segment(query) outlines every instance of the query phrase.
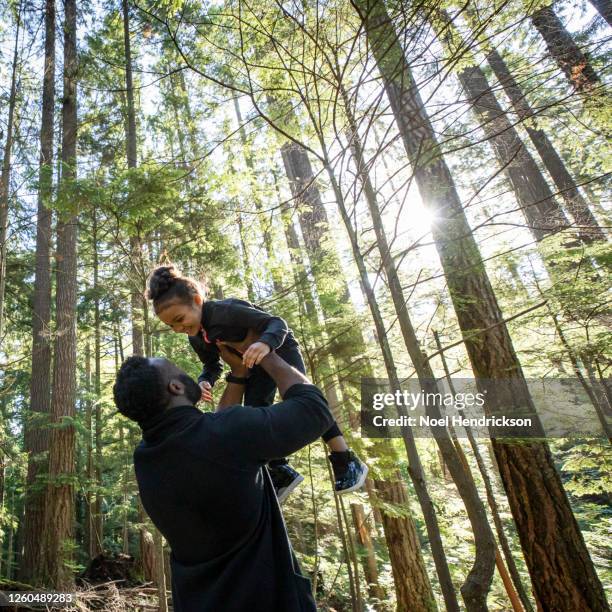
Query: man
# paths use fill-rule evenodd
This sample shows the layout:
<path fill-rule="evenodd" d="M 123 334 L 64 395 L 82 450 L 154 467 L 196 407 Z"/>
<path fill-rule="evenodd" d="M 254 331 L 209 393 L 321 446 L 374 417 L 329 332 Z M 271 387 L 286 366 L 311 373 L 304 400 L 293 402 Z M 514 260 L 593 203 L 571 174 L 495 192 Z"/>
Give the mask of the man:
<path fill-rule="evenodd" d="M 280 509 L 265 464 L 268 460 L 288 455 L 318 439 L 334 422 L 323 393 L 272 351 L 260 364 L 276 383 L 283 401 L 268 407 L 247 407 L 239 405 L 248 371 L 241 358 L 225 346 L 220 346 L 221 356 L 232 368 L 217 413 L 203 413 L 194 406 L 202 395 L 199 385 L 170 361 L 160 358 L 131 357 L 121 366 L 114 388 L 115 403 L 122 414 L 138 422 L 144 438 L 134 452 L 134 465 L 143 507 L 171 547 L 172 591 L 175 612 L 313 612 L 316 608 L 308 578 L 302 576 L 288 538 Z"/>

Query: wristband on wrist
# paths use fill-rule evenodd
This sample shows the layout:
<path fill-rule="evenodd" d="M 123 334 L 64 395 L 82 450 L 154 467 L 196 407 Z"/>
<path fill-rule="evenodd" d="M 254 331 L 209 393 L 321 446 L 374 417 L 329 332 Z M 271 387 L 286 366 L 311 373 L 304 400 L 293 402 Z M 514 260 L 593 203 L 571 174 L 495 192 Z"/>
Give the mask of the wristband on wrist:
<path fill-rule="evenodd" d="M 226 375 L 225 380 L 229 383 L 230 383 L 246 385 L 248 381 L 248 377 L 239 377 L 234 375 L 230 372 Z"/>

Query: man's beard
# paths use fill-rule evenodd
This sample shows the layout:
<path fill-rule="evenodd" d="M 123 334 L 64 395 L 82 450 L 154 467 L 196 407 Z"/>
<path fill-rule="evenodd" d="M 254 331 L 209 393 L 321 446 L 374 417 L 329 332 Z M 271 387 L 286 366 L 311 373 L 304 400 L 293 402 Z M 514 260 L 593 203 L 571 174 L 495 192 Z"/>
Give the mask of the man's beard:
<path fill-rule="evenodd" d="M 198 384 L 190 377 L 186 374 L 182 374 L 177 378 L 185 385 L 185 395 L 190 402 L 195 405 L 201 398 L 202 391 Z"/>

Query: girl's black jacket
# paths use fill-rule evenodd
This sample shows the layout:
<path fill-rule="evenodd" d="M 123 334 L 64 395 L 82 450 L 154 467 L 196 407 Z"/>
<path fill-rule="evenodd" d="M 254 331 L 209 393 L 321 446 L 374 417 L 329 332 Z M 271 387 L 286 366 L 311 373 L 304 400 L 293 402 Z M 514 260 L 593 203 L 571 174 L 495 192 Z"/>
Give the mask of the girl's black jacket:
<path fill-rule="evenodd" d="M 195 336 L 189 336 L 189 342 L 203 364 L 202 372 L 198 378 L 198 382 L 207 381 L 212 385 L 217 381 L 223 369 L 218 348 L 215 344 L 216 340 L 235 342 L 243 341 L 249 330 L 253 329 L 261 334 L 259 340 L 269 345 L 272 350 L 296 347 L 297 343 L 287 324 L 281 317 L 274 316 L 245 300 L 230 298 L 222 300 L 210 300 L 203 303 L 201 323 L 204 331 Z"/>

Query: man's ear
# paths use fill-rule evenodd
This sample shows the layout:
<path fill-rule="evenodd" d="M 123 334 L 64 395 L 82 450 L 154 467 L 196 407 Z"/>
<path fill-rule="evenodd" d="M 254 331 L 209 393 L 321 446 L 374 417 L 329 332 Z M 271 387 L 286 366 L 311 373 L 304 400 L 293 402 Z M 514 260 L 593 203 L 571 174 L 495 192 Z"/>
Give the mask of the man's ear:
<path fill-rule="evenodd" d="M 203 297 L 201 294 L 197 293 L 196 293 L 193 298 L 195 303 L 199 306 L 203 304 Z"/>
<path fill-rule="evenodd" d="M 184 395 L 185 390 L 185 386 L 181 381 L 176 378 L 172 378 L 168 384 L 168 389 L 171 394 L 177 396 Z"/>

